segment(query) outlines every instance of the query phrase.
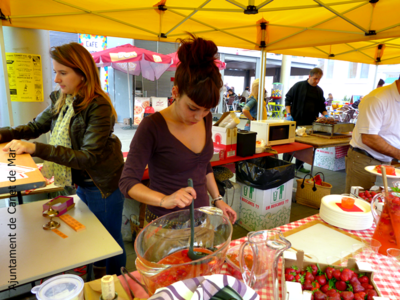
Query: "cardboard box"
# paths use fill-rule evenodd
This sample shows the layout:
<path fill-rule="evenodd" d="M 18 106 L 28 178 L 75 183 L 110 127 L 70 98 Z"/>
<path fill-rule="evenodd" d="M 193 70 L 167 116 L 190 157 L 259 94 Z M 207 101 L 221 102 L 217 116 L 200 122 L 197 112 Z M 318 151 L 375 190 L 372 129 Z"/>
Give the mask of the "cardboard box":
<path fill-rule="evenodd" d="M 322 148 L 316 150 L 314 162 L 314 165 L 323 168 L 333 171 L 336 171 L 345 169 L 345 157 L 347 153 L 349 146 L 342 146 L 338 147 Z"/>
<path fill-rule="evenodd" d="M 293 178 L 278 187 L 266 190 L 259 190 L 241 183 L 241 208 L 239 220 L 239 225 L 250 231 L 254 231 L 274 228 L 286 224 L 290 222 L 290 217 L 293 189 Z"/>
<path fill-rule="evenodd" d="M 214 144 L 214 151 L 220 152 L 220 158 L 221 160 L 236 156 L 237 142 L 237 128 L 229 129 L 217 126 L 221 123 L 220 122 L 230 113 L 225 112 L 221 117 L 212 127 L 212 137 Z"/>
<path fill-rule="evenodd" d="M 318 264 L 321 270 L 324 272 L 326 268 L 330 265 L 319 262 L 307 261 L 304 260 L 304 251 L 299 250 L 296 254 L 287 251 L 284 253 L 284 257 L 282 265 L 281 279 L 282 299 L 289 300 L 295 299 L 299 299 L 300 295 L 289 294 L 286 289 L 285 271 L 284 273 L 285 268 L 295 266 L 300 270 L 305 270 L 307 266 L 314 264 Z M 357 263 L 354 258 L 349 258 L 347 262 L 346 268 L 353 270 L 356 274 L 362 273 L 369 278 L 370 281 L 375 290 L 378 294 L 378 296 L 382 296 L 374 281 L 374 274 L 372 271 L 365 268 L 362 268 L 365 263 Z M 296 259 L 291 257 L 294 254 L 296 257 Z M 338 268 L 345 268 L 343 265 Z M 369 263 L 365 265 L 369 268 Z M 290 258 L 287 257 L 290 256 Z"/>

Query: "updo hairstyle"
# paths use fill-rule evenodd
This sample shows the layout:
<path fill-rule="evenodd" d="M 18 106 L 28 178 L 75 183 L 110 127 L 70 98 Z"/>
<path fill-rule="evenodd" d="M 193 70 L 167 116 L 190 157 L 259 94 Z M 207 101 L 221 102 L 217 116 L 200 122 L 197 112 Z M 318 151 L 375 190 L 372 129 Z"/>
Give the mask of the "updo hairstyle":
<path fill-rule="evenodd" d="M 190 37 L 185 39 L 178 39 L 178 42 L 181 44 L 178 50 L 178 57 L 180 61 L 175 74 L 174 85 L 177 86 L 180 96 L 186 95 L 200 107 L 208 108 L 212 108 L 218 105 L 220 97 L 220 91 L 223 85 L 220 72 L 215 62 L 218 49 L 214 42 L 197 37 L 189 33 Z"/>

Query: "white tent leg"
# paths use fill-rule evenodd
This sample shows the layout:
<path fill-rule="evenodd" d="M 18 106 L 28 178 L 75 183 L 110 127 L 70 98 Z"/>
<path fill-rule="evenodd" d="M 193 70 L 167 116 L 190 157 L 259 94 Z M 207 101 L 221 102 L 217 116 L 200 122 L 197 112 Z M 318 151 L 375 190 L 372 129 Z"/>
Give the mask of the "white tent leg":
<path fill-rule="evenodd" d="M 5 47 L 3 29 L 2 23 L 0 20 L 0 46 L 1 56 L 4 78 L 4 82 L 6 98 L 8 111 L 8 116 L 9 124 L 12 128 L 14 126 L 14 122 L 13 118 L 12 109 L 11 99 L 10 92 L 8 75 L 6 59 L 5 52 Z"/>

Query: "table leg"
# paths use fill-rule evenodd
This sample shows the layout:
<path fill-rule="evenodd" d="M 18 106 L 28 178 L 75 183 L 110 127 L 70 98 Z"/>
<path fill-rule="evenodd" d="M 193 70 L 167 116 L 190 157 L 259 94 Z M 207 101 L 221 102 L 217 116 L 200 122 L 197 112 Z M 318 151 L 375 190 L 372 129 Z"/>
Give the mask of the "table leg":
<path fill-rule="evenodd" d="M 23 204 L 23 200 L 22 196 L 21 191 L 18 191 L 17 194 L 18 200 L 18 204 L 21 205 Z"/>
<path fill-rule="evenodd" d="M 313 148 L 313 155 L 312 162 L 311 166 L 310 175 L 313 176 L 313 172 L 314 162 L 316 150 L 318 148 Z"/>
<path fill-rule="evenodd" d="M 93 276 L 92 277 L 93 271 L 93 265 L 92 263 L 87 265 L 86 281 L 87 282 L 91 281 Z"/>

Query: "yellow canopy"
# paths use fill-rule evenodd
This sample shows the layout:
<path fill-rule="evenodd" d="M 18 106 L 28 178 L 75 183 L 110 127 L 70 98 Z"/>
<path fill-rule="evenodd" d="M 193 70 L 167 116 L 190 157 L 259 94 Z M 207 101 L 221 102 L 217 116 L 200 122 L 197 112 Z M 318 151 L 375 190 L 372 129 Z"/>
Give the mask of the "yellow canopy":
<path fill-rule="evenodd" d="M 273 51 L 274 53 L 321 58 L 328 59 L 341 60 L 361 63 L 378 65 L 383 64 L 400 64 L 400 38 L 389 38 L 391 39 L 376 40 L 329 45 L 302 48 L 288 49 Z"/>
<path fill-rule="evenodd" d="M 2 26 L 9 26 L 101 35 L 158 41 L 175 42 L 177 38 L 185 37 L 187 31 L 214 41 L 216 45 L 248 49 L 260 49 L 261 42 L 261 23 L 266 24 L 265 44 L 267 52 L 278 50 L 362 41 L 377 40 L 400 36 L 400 0 L 246 0 L 163 0 L 159 2 L 145 0 L 0 0 L 0 6 L 3 16 Z"/>

